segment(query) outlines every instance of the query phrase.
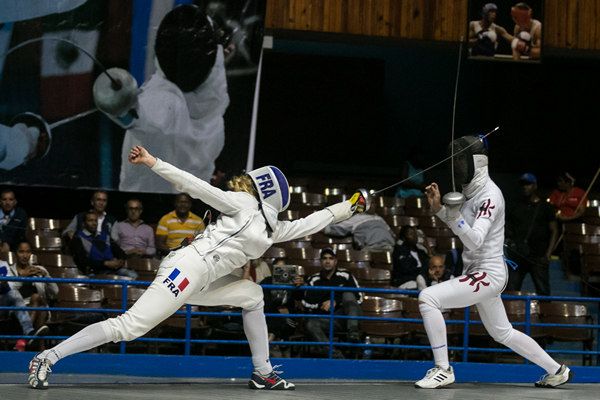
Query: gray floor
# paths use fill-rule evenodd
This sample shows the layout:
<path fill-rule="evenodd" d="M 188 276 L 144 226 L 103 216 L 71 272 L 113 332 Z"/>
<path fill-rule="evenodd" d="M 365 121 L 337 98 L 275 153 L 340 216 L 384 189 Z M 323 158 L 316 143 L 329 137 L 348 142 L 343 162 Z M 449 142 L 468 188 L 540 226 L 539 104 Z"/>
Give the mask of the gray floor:
<path fill-rule="evenodd" d="M 387 382 L 327 381 L 322 382 L 308 381 L 295 381 L 297 387 L 296 391 L 276 392 L 253 391 L 247 388 L 245 380 L 235 381 L 184 379 L 171 379 L 113 376 L 94 376 L 56 375 L 52 377 L 52 386 L 44 391 L 30 389 L 27 385 L 21 383 L 26 377 L 22 374 L 0 374 L 0 400 L 27 400 L 31 399 L 56 400 L 74 400 L 153 399 L 192 400 L 209 399 L 213 400 L 230 399 L 242 400 L 247 399 L 259 400 L 268 399 L 313 399 L 342 400 L 358 399 L 379 400 L 397 399 L 408 400 L 444 400 L 448 399 L 465 400 L 519 399 L 526 400 L 545 399 L 584 400 L 598 399 L 600 384 L 569 384 L 557 389 L 539 389 L 523 384 L 455 384 L 449 388 L 438 390 L 416 390 L 411 382 Z"/>

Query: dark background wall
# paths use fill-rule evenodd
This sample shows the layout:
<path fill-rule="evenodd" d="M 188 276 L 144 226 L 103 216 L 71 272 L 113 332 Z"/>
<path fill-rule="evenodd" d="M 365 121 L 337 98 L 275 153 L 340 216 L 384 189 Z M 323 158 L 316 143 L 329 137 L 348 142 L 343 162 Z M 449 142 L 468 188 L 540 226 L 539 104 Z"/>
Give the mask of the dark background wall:
<path fill-rule="evenodd" d="M 458 43 L 379 40 L 351 37 L 344 40 L 314 33 L 310 41 L 296 38 L 275 39 L 273 51 L 266 56 L 262 82 L 257 163 L 274 162 L 290 173 L 350 174 L 358 170 L 365 174 L 391 176 L 397 174 L 401 163 L 416 146 L 421 148 L 428 163 L 434 163 L 443 157 L 451 137 L 453 102 L 458 56 Z M 501 130 L 489 138 L 491 154 L 490 169 L 493 174 L 509 177 L 529 171 L 538 175 L 543 185 L 552 186 L 557 172 L 566 169 L 578 178 L 578 184 L 585 188 L 600 164 L 596 97 L 600 87 L 597 71 L 599 64 L 598 59 L 547 57 L 540 63 L 519 63 L 500 61 L 485 61 L 463 58 L 460 74 L 455 129 L 456 136 L 484 133 L 500 125 Z M 342 86 L 341 95 L 322 94 L 328 88 Z M 297 104 L 306 104 L 309 109 L 320 111 L 311 113 Z M 282 145 L 287 139 L 294 140 L 293 144 Z M 349 124 L 357 117 L 363 122 Z"/>
<path fill-rule="evenodd" d="M 276 38 L 274 49 L 265 54 L 259 113 L 256 164 L 277 164 L 291 177 L 307 176 L 315 179 L 337 181 L 365 179 L 375 188 L 397 180 L 401 163 L 415 147 L 420 148 L 428 164 L 443 159 L 452 131 L 452 110 L 458 51 L 457 43 L 385 40 L 307 35 L 302 38 Z M 501 131 L 490 137 L 490 172 L 510 197 L 516 177 L 526 170 L 537 174 L 542 187 L 549 190 L 558 171 L 566 169 L 578 178 L 578 185 L 585 189 L 600 163 L 597 121 L 600 83 L 597 72 L 600 62 L 594 58 L 545 57 L 540 64 L 463 60 L 460 76 L 455 128 L 456 136 L 481 133 L 500 125 Z M 20 204 L 33 216 L 67 218 L 88 207 L 91 190 L 17 186 L 16 191 Z M 146 220 L 156 220 L 172 208 L 172 195 L 140 194 L 146 206 Z M 109 192 L 109 212 L 124 217 L 123 203 L 133 194 Z M 444 179 L 442 167 L 429 174 L 429 179 Z M 205 207 L 197 201 L 195 211 L 201 214 Z"/>

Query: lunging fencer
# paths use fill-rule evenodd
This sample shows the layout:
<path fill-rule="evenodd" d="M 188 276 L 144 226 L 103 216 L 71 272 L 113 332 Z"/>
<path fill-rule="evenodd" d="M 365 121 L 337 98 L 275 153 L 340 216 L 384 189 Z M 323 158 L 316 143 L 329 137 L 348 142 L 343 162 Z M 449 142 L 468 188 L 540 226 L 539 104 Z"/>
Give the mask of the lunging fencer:
<path fill-rule="evenodd" d="M 456 184 L 462 185 L 462 193 L 450 193 L 444 196 L 445 205 L 441 204 L 440 194 L 437 184 L 433 183 L 426 188 L 426 194 L 431 208 L 461 240 L 464 246 L 462 255 L 464 268 L 461 276 L 424 289 L 419 296 L 419 307 L 434 356 L 435 367 L 427 371 L 425 377 L 414 384 L 418 388 L 438 388 L 452 384 L 455 380 L 454 372 L 449 363 L 445 322 L 440 309 L 459 308 L 475 305 L 483 324 L 492 338 L 544 369 L 548 373 L 534 384 L 538 387 L 555 387 L 568 382 L 572 376 L 568 366 L 558 364 L 532 338 L 513 328 L 507 317 L 500 295 L 507 284 L 508 272 L 503 256 L 505 209 L 504 199 L 501 191 L 488 175 L 488 163 L 487 150 L 481 138 L 466 135 L 453 141 L 454 153 L 469 148 L 453 157 Z M 447 197 L 452 194 L 461 196 L 462 201 L 449 201 L 458 196 Z"/>
<path fill-rule="evenodd" d="M 220 217 L 188 245 L 172 252 L 163 260 L 154 281 L 136 303 L 125 314 L 89 326 L 52 348 L 36 355 L 30 362 L 28 381 L 33 388 L 46 389 L 52 366 L 62 358 L 97 347 L 108 342 L 130 341 L 145 334 L 176 311 L 184 304 L 209 306 L 226 305 L 241 307 L 245 334 L 249 342 L 254 369 L 248 386 L 253 389 L 266 389 L 287 390 L 295 388 L 294 384 L 282 379 L 273 369 L 269 361 L 268 333 L 263 308 L 264 304 L 262 288 L 253 282 L 229 275 L 236 269 L 261 256 L 273 243 L 287 241 L 315 233 L 331 223 L 342 221 L 365 209 L 365 197 L 356 192 L 351 199 L 332 205 L 305 218 L 293 221 L 277 221 L 278 213 L 286 209 L 290 201 L 288 182 L 280 170 L 272 166 L 261 167 L 233 179 L 227 183 L 231 191 L 222 191 L 197 177 L 153 156 L 142 146 L 134 146 L 129 153 L 129 161 L 133 164 L 142 164 L 174 185 L 177 191 L 186 192 L 222 213 Z"/>

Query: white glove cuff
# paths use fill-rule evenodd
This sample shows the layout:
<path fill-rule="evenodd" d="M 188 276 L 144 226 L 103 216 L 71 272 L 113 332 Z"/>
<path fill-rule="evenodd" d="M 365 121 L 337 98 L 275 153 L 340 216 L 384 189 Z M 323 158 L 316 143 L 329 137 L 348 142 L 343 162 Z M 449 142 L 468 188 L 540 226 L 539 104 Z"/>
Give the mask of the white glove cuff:
<path fill-rule="evenodd" d="M 350 201 L 344 201 L 327 207 L 325 208 L 332 213 L 334 218 L 333 223 L 337 223 L 347 219 L 351 217 L 352 215 L 351 205 Z"/>

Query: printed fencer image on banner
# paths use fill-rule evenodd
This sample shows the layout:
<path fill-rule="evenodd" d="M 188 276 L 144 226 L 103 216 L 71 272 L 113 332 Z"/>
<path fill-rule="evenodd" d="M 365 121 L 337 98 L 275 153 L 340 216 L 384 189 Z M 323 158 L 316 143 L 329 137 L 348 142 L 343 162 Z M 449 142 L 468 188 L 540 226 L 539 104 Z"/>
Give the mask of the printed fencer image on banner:
<path fill-rule="evenodd" d="M 131 0 L 62 0 L 58 1 L 21 2 L 11 1 L 1 17 L 5 23 L 0 31 L 0 182 L 65 186 L 99 187 L 124 191 L 174 193 L 172 186 L 148 171 L 134 171 L 126 159 L 131 146 L 143 145 L 156 154 L 207 181 L 223 172 L 241 171 L 246 163 L 256 80 L 264 20 L 265 0 L 234 1 L 230 0 L 196 1 L 153 0 L 138 2 Z M 226 114 L 230 103 L 234 103 L 233 111 Z"/>
<path fill-rule="evenodd" d="M 166 15 L 159 26 L 155 43 L 156 63 L 157 70 L 141 88 L 137 110 L 139 116 L 125 135 L 122 150 L 119 190 L 127 191 L 173 192 L 171 185 L 149 170 L 134 169 L 127 161 L 129 150 L 132 146 L 143 145 L 160 158 L 173 160 L 177 165 L 204 180 L 210 181 L 215 166 L 214 162 L 223 148 L 225 135 L 223 115 L 229 103 L 224 63 L 224 48 L 216 42 L 215 31 L 209 18 L 198 6 L 184 5 L 175 8 Z"/>

